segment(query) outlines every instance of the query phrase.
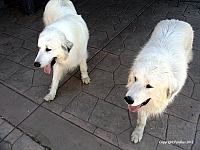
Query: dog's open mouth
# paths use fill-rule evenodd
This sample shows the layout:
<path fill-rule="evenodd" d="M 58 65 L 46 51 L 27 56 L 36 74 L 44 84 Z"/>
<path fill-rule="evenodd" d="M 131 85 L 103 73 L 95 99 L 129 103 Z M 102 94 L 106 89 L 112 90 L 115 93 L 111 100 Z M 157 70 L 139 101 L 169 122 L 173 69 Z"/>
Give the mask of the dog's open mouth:
<path fill-rule="evenodd" d="M 46 74 L 50 74 L 51 70 L 51 69 L 56 62 L 56 59 L 58 58 L 54 57 L 51 62 L 52 63 L 50 63 L 44 67 L 44 71 Z"/>
<path fill-rule="evenodd" d="M 148 99 L 141 104 L 140 104 L 136 106 L 131 106 L 129 103 L 128 106 L 129 111 L 134 112 L 136 112 L 140 107 L 144 106 L 149 102 L 151 98 Z"/>

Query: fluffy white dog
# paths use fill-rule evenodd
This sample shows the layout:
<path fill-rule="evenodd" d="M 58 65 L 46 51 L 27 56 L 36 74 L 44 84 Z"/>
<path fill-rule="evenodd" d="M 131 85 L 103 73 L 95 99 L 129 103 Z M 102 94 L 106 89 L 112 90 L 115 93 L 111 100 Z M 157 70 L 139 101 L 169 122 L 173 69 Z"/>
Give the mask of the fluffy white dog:
<path fill-rule="evenodd" d="M 74 6 L 70 0 L 50 0 L 47 4 L 45 8 L 43 20 L 46 27 L 39 36 L 38 43 L 39 51 L 35 60 L 34 65 L 37 67 L 44 68 L 44 73 L 50 74 L 51 68 L 53 66 L 53 77 L 51 86 L 50 91 L 44 98 L 46 101 L 53 100 L 55 97 L 59 82 L 64 75 L 69 71 L 72 70 L 78 66 L 80 67 L 82 82 L 86 84 L 90 83 L 90 79 L 87 72 L 87 66 L 86 62 L 87 58 L 87 45 L 89 37 L 88 29 L 86 24 L 80 15 L 78 15 L 74 7 Z"/>
<path fill-rule="evenodd" d="M 137 123 L 136 127 L 132 133 L 131 137 L 131 141 L 135 143 L 140 142 L 143 136 L 144 127 L 145 127 L 147 118 L 150 116 L 155 116 L 161 114 L 172 101 L 184 85 L 187 75 L 188 64 L 192 59 L 193 28 L 189 24 L 185 22 L 172 19 L 173 20 L 164 20 L 158 23 L 154 30 L 150 39 L 146 45 L 142 49 L 139 54 L 136 58 L 134 62 L 129 75 L 127 87 L 128 89 L 125 99 L 128 104 L 128 109 L 132 112 L 136 112 L 138 109 L 138 116 Z"/>

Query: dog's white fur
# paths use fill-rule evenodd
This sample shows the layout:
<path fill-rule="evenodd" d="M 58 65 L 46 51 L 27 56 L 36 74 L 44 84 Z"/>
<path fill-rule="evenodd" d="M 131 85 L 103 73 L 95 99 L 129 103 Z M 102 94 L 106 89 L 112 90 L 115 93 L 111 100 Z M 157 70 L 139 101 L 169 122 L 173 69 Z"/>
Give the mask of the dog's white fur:
<path fill-rule="evenodd" d="M 138 109 L 138 118 L 136 127 L 132 133 L 131 137 L 131 141 L 135 143 L 140 142 L 143 136 L 144 127 L 145 127 L 147 118 L 150 116 L 155 116 L 161 114 L 165 110 L 169 103 L 171 103 L 183 86 L 187 77 L 188 64 L 192 59 L 192 54 L 193 32 L 192 28 L 189 24 L 185 22 L 172 19 L 173 20 L 164 20 L 158 23 L 154 30 L 150 39 L 146 45 L 142 49 L 139 54 L 136 58 L 134 62 L 129 75 L 127 87 L 129 89 L 125 96 L 130 96 L 135 102 L 130 106 L 135 106 L 139 105 L 151 97 L 150 102 L 143 106 Z M 152 88 L 146 87 L 148 84 L 152 86 Z"/>
<path fill-rule="evenodd" d="M 39 36 L 38 43 L 39 51 L 37 56 L 34 62 L 38 62 L 41 64 L 40 69 L 51 63 L 54 57 L 56 57 L 56 62 L 53 67 L 53 77 L 51 86 L 50 91 L 44 98 L 46 101 L 53 100 L 55 97 L 59 82 L 64 75 L 69 71 L 73 70 L 75 68 L 80 65 L 80 67 L 82 82 L 87 84 L 91 82 L 87 72 L 87 66 L 86 61 L 88 56 L 87 53 L 87 45 L 89 37 L 88 29 L 86 24 L 80 15 L 78 15 L 74 7 L 73 3 L 69 0 L 50 0 L 46 5 L 43 18 L 45 26 L 46 26 Z M 50 49 L 50 51 L 46 51 L 46 48 Z"/>

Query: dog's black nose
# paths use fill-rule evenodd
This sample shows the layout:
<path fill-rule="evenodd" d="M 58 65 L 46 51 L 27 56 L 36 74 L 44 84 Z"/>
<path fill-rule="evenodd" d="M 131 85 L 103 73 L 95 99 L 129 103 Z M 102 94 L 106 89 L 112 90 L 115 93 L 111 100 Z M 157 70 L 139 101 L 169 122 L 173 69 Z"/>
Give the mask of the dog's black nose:
<path fill-rule="evenodd" d="M 41 64 L 38 62 L 34 62 L 34 66 L 39 67 L 40 67 Z"/>
<path fill-rule="evenodd" d="M 127 103 L 129 104 L 133 104 L 134 102 L 134 100 L 129 96 L 127 96 L 124 98 Z"/>

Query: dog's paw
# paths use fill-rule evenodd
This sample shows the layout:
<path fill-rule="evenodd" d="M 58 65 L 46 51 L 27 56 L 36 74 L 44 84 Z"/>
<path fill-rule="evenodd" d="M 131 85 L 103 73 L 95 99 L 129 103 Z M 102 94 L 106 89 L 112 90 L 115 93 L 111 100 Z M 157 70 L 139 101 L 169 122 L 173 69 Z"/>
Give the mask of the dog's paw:
<path fill-rule="evenodd" d="M 143 132 L 137 131 L 139 130 L 134 130 L 131 135 L 131 141 L 135 143 L 136 143 L 140 142 L 143 136 Z"/>
<path fill-rule="evenodd" d="M 50 101 L 54 99 L 55 97 L 55 95 L 47 94 L 44 98 L 45 101 Z"/>
<path fill-rule="evenodd" d="M 82 78 L 82 82 L 86 84 L 89 84 L 90 82 L 90 78 L 88 77 L 84 78 Z"/>

